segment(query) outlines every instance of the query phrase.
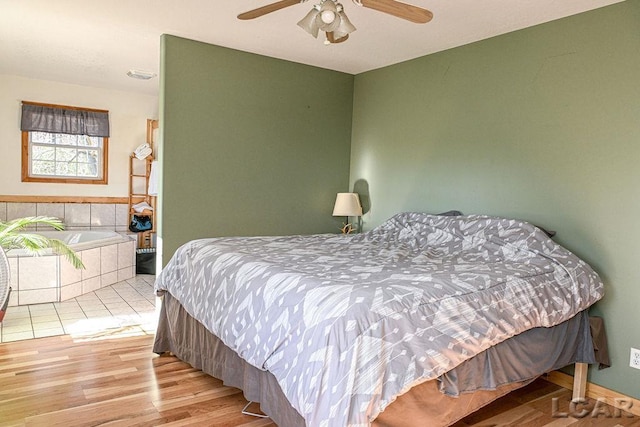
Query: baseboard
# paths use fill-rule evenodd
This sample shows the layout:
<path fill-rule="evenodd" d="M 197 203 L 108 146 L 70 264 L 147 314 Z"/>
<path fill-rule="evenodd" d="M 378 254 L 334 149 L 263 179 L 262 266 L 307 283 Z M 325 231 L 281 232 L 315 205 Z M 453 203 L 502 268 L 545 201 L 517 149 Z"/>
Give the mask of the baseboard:
<path fill-rule="evenodd" d="M 640 400 L 633 398 L 601 386 L 587 382 L 586 397 L 603 401 L 613 407 L 618 407 L 636 416 L 640 416 Z M 548 381 L 564 388 L 571 390 L 573 389 L 573 376 L 564 373 L 559 371 L 552 371 L 544 378 Z"/>

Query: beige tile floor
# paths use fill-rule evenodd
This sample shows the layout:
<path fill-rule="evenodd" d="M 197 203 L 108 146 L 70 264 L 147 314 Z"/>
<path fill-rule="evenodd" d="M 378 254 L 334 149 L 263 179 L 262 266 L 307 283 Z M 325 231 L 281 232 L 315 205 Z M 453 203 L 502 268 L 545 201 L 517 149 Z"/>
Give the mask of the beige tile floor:
<path fill-rule="evenodd" d="M 153 292 L 154 275 L 138 275 L 132 278 L 64 302 L 8 307 L 4 320 L 0 325 L 0 342 L 6 342 L 66 334 L 76 336 L 107 337 L 114 334 L 123 335 L 154 334 L 157 325 L 156 298 Z"/>

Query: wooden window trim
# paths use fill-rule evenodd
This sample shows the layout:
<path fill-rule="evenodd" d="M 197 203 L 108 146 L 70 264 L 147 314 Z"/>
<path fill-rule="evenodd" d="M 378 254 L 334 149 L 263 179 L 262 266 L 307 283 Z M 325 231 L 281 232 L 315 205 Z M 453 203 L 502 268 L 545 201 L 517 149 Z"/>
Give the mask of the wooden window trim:
<path fill-rule="evenodd" d="M 24 101 L 23 99 L 22 104 L 33 105 L 45 107 L 64 109 L 68 110 L 87 111 L 94 112 L 109 113 L 109 110 L 81 107 L 72 106 L 56 104 L 42 103 L 30 101 Z"/>
<path fill-rule="evenodd" d="M 89 184 L 104 185 L 108 183 L 108 145 L 109 137 L 103 137 L 103 169 L 102 178 L 98 179 L 82 179 L 64 178 L 42 177 L 33 177 L 29 176 L 29 168 L 30 164 L 29 153 L 29 131 L 22 131 L 22 182 L 56 183 L 67 184 Z"/>

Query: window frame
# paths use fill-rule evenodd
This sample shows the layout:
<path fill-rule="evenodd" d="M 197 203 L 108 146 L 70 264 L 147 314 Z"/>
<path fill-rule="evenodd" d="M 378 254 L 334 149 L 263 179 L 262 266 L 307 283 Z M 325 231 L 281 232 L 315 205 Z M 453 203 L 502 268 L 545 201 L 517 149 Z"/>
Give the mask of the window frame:
<path fill-rule="evenodd" d="M 30 131 L 21 131 L 22 147 L 22 182 L 56 183 L 65 184 L 90 184 L 103 185 L 108 184 L 108 148 L 109 137 L 97 137 L 102 139 L 102 169 L 101 178 L 94 179 L 90 178 L 59 177 L 51 176 L 32 176 L 30 173 L 32 160 L 30 156 L 31 151 L 30 136 Z M 53 104 L 30 103 L 48 107 L 77 110 L 82 111 L 105 112 L 105 110 L 100 110 L 88 108 L 68 106 Z M 60 135 L 64 132 L 58 132 Z"/>

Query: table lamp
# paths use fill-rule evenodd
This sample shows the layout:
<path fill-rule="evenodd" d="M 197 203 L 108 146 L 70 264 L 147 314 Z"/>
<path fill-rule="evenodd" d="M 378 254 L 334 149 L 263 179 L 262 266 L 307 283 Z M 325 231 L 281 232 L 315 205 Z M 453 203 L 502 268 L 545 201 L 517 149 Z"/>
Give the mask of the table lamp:
<path fill-rule="evenodd" d="M 357 193 L 337 193 L 337 195 L 333 211 L 333 216 L 343 216 L 347 218 L 344 225 L 341 229 L 343 233 L 347 234 L 353 232 L 360 232 L 360 225 L 359 227 L 360 218 L 363 214 L 361 204 Z M 354 228 L 350 222 L 349 224 L 349 217 L 358 217 L 358 225 Z"/>

